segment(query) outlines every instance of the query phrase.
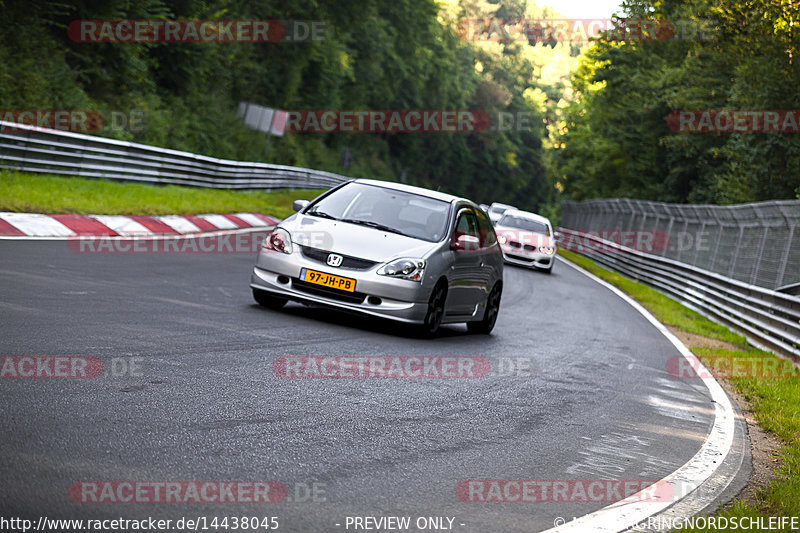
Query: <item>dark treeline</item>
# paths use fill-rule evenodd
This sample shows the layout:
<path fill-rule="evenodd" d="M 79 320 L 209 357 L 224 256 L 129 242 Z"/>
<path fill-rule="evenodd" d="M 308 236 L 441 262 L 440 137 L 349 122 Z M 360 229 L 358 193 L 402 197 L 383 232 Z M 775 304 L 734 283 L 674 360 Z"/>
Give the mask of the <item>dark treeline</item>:
<path fill-rule="evenodd" d="M 268 161 L 341 172 L 341 155 L 347 146 L 353 155 L 349 175 L 398 180 L 402 175 L 409 182 L 470 196 L 479 201 L 507 201 L 534 209 L 553 200 L 553 188 L 542 165 L 545 108 L 530 97 L 538 65 L 524 53 L 530 44 L 516 42 L 482 48 L 459 37 L 456 23 L 465 17 L 526 16 L 525 0 L 503 0 L 502 5 L 480 0 L 465 1 L 441 7 L 433 0 L 284 0 L 251 2 L 243 0 L 0 0 L 0 109 L 96 109 L 107 119 L 102 135 L 227 158 L 261 161 L 265 135 L 245 128 L 237 114 L 237 102 L 244 101 L 289 110 L 482 110 L 494 117 L 496 113 L 527 113 L 528 129 L 471 133 L 292 133 L 271 140 Z M 103 20 L 273 20 L 322 21 L 325 39 L 321 41 L 262 43 L 80 43 L 69 38 L 69 23 L 82 19 Z M 550 85 L 539 91 L 554 98 L 561 89 Z"/>
<path fill-rule="evenodd" d="M 271 141 L 267 161 L 342 172 L 342 152 L 348 147 L 353 156 L 348 175 L 399 180 L 465 195 L 481 202 L 503 201 L 556 216 L 559 200 L 622 196 L 676 202 L 732 203 L 798 196 L 800 136 L 795 133 L 684 133 L 670 129 L 667 118 L 675 110 L 791 110 L 800 108 L 800 73 L 797 66 L 800 5 L 783 2 L 700 0 L 626 3 L 624 17 L 675 21 L 675 35 L 671 39 L 597 43 L 512 41 L 491 43 L 460 38 L 464 21 L 563 18 L 548 8 L 538 8 L 529 0 L 333 0 L 299 1 L 191 0 L 0 0 L 0 109 L 87 109 L 100 111 L 107 120 L 101 135 L 232 159 L 263 160 L 265 135 L 246 128 L 236 113 L 241 100 L 288 110 L 482 110 L 493 119 L 493 129 L 474 133 L 290 133 Z M 324 40 L 266 43 L 80 43 L 69 38 L 69 23 L 80 20 L 268 20 L 321 21 Z M 524 127 L 507 121 L 497 130 L 498 117 L 525 117 Z"/>
<path fill-rule="evenodd" d="M 645 2 L 628 1 L 625 16 L 674 22 L 674 38 L 622 43 L 600 43 L 589 49 L 573 79 L 575 96 L 565 113 L 552 158 L 554 179 L 566 198 L 581 200 L 596 197 L 628 197 L 675 202 L 706 203 L 733 203 L 797 197 L 800 193 L 800 137 L 793 116 L 780 115 L 779 127 L 787 126 L 780 133 L 734 131 L 707 133 L 675 132 L 666 119 L 676 110 L 800 110 L 800 3 L 744 0 L 693 0 Z M 764 126 L 762 114 L 757 123 L 745 117 L 738 123 L 741 128 Z M 727 128 L 727 116 L 722 116 L 718 127 Z M 670 124 L 680 130 L 679 119 Z M 687 120 L 683 129 L 692 128 Z M 693 126 L 704 124 L 698 119 Z"/>

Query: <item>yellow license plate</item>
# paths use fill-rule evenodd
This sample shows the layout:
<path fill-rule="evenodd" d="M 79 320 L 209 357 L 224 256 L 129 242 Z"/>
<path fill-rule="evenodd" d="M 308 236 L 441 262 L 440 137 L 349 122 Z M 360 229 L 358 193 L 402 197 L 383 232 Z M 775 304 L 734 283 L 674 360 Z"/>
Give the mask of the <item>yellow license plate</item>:
<path fill-rule="evenodd" d="M 356 280 L 303 268 L 300 275 L 300 279 L 307 282 L 327 287 L 341 290 L 349 292 L 355 292 Z"/>

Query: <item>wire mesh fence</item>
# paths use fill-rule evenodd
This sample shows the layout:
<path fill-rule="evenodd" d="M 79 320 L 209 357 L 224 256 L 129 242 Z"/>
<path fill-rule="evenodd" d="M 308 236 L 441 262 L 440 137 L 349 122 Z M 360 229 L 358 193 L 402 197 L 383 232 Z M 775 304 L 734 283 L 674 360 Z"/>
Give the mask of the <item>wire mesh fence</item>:
<path fill-rule="evenodd" d="M 672 259 L 740 281 L 761 287 L 780 290 L 800 283 L 800 200 L 783 200 L 727 206 L 676 204 L 626 199 L 601 199 L 581 202 L 565 202 L 563 206 L 562 227 L 598 235 L 616 242 L 627 233 L 634 232 L 638 243 L 644 244 L 637 249 Z"/>

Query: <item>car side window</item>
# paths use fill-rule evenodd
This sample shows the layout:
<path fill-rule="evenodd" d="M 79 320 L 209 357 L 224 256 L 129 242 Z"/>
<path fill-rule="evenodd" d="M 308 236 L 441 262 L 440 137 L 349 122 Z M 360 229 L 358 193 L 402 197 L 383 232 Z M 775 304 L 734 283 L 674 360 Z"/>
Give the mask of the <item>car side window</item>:
<path fill-rule="evenodd" d="M 462 209 L 459 213 L 455 231 L 455 236 L 456 238 L 462 235 L 471 235 L 479 238 L 479 236 L 473 210 L 468 209 Z"/>
<path fill-rule="evenodd" d="M 478 228 L 480 235 L 480 244 L 482 248 L 493 246 L 497 242 L 495 233 L 489 217 L 481 210 L 476 210 L 475 213 L 476 213 Z"/>

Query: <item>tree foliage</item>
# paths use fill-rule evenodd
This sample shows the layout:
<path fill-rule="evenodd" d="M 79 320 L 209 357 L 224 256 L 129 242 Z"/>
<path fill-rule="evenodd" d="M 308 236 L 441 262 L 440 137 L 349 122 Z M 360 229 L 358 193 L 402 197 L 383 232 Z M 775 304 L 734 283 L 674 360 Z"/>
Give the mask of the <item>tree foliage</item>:
<path fill-rule="evenodd" d="M 269 161 L 342 172 L 340 155 L 347 146 L 354 155 L 350 175 L 394 179 L 405 176 L 409 182 L 466 195 L 480 201 L 507 201 L 534 209 L 552 200 L 551 181 L 546 178 L 542 160 L 546 99 L 558 97 L 565 73 L 549 73 L 552 83 L 542 83 L 542 72 L 553 58 L 574 57 L 576 51 L 561 47 L 556 52 L 526 43 L 470 43 L 458 36 L 458 19 L 469 16 L 524 16 L 534 14 L 535 6 L 525 0 L 466 0 L 438 3 L 434 0 L 281 0 L 250 2 L 242 0 L 6 0 L 0 15 L 0 62 L 0 109 L 96 109 L 105 115 L 139 113 L 143 120 L 139 127 L 104 127 L 102 135 L 227 158 L 261 160 L 265 136 L 245 128 L 235 111 L 240 100 L 283 109 L 400 110 L 484 110 L 494 119 L 492 130 L 470 133 L 290 133 L 270 141 Z M 323 21 L 324 41 L 264 43 L 83 43 L 70 40 L 67 29 L 71 21 L 84 19 L 99 20 L 272 20 Z M 526 114 L 528 128 L 496 128 L 500 115 Z"/>
<path fill-rule="evenodd" d="M 797 170 L 800 147 L 799 133 L 773 132 L 718 132 L 708 133 L 671 131 L 666 117 L 676 110 L 800 110 L 800 71 L 798 63 L 800 4 L 789 2 L 763 2 L 755 0 L 665 0 L 647 1 L 631 0 L 625 4 L 625 17 L 669 21 L 675 26 L 674 38 L 666 40 L 632 40 L 624 42 L 597 42 L 585 55 L 573 78 L 575 95 L 564 112 L 551 162 L 553 179 L 566 198 L 631 197 L 672 202 L 733 203 L 796 197 L 800 192 L 800 174 Z"/>

